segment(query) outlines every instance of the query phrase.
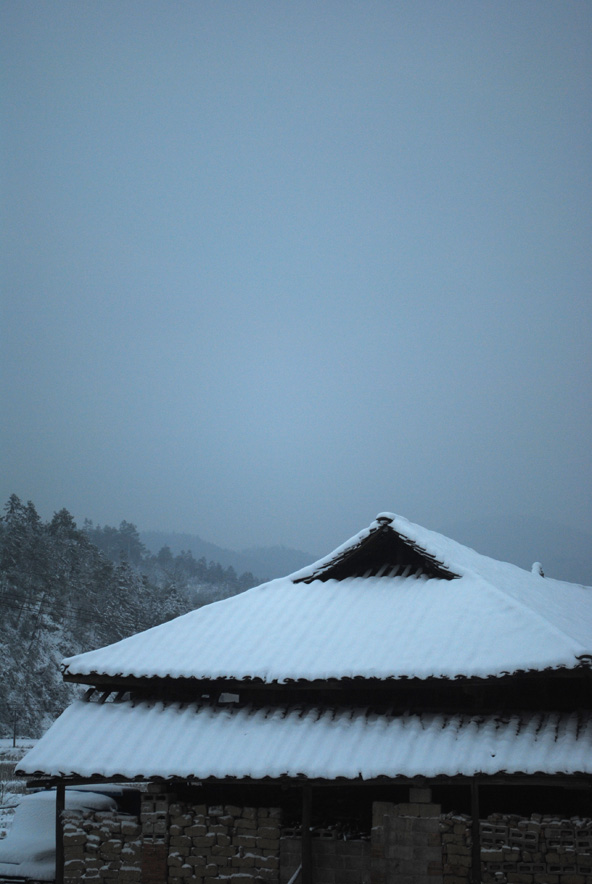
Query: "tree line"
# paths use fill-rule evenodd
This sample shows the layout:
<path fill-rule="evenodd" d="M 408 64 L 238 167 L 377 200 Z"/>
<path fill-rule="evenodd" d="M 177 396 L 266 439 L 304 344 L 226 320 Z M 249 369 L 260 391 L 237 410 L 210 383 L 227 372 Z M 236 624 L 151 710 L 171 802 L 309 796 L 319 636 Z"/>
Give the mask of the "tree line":
<path fill-rule="evenodd" d="M 149 553 L 142 541 L 135 525 L 123 520 L 117 528 L 110 526 L 94 526 L 91 520 L 85 519 L 83 529 L 88 539 L 114 563 L 125 561 L 140 569 L 151 578 L 157 581 L 165 574 L 179 586 L 204 585 L 226 586 L 230 591 L 239 592 L 256 585 L 258 581 L 251 572 L 245 572 L 239 576 L 231 565 L 225 569 L 220 563 L 212 561 L 207 562 L 204 556 L 196 560 L 190 550 L 182 551 L 175 556 L 168 545 L 163 546 L 156 555 Z"/>
<path fill-rule="evenodd" d="M 66 508 L 56 512 L 50 520 L 42 521 L 32 501 L 24 503 L 14 493 L 5 505 L 0 524 L 0 735 L 9 736 L 15 721 L 22 736 L 38 736 L 68 704 L 77 687 L 63 684 L 58 666 L 61 658 L 108 644 L 187 612 L 212 600 L 241 592 L 257 582 L 251 573 L 237 576 L 233 569 L 195 559 L 188 550 L 174 557 L 168 547 L 163 547 L 156 556 L 149 553 L 141 542 L 136 526 L 124 520 L 118 528 L 94 526 L 88 519 L 80 529 Z"/>

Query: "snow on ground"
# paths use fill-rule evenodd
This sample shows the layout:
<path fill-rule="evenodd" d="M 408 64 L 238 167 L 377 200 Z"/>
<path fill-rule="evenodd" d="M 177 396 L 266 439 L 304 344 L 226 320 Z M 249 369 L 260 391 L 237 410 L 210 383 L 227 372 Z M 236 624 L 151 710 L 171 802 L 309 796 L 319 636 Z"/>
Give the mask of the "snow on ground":
<path fill-rule="evenodd" d="M 17 764 L 28 751 L 36 744 L 37 740 L 17 738 L 14 748 L 12 738 L 0 739 L 0 840 L 4 838 L 13 818 L 14 812 L 26 790 L 26 785 L 23 779 L 15 777 L 14 770 Z"/>

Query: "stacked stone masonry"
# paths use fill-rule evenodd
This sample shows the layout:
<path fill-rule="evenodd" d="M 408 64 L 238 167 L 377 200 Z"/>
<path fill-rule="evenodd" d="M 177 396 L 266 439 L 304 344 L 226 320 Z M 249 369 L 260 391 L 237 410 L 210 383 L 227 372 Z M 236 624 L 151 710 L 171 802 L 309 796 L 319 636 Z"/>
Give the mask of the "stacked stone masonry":
<path fill-rule="evenodd" d="M 483 884 L 592 884 L 592 820 L 575 818 L 565 819 L 534 814 L 528 820 L 514 815 L 495 814 L 480 822 L 481 871 Z M 442 840 L 444 884 L 468 884 L 470 877 L 471 855 L 471 825 L 468 817 L 449 815 L 441 818 L 440 827 Z"/>
<path fill-rule="evenodd" d="M 300 863 L 301 838 L 281 836 L 281 811 L 277 808 L 201 805 L 184 802 L 152 785 L 142 796 L 140 819 L 116 812 L 64 811 L 65 884 L 90 881 L 104 884 L 210 884 L 219 879 L 240 884 L 287 884 Z M 439 806 L 428 803 L 395 804 L 374 802 L 371 840 L 345 840 L 333 837 L 313 838 L 313 884 L 471 884 L 471 819 L 465 815 L 441 815 Z M 480 822 L 482 884 L 592 884 L 592 820 L 534 815 L 527 819 L 512 815 L 495 814 Z"/>
<path fill-rule="evenodd" d="M 168 861 L 168 884 L 192 884 L 223 879 L 232 879 L 233 884 L 251 884 L 255 880 L 277 884 L 279 880 L 279 856 L 281 812 L 279 808 L 256 808 L 252 807 L 191 805 L 177 802 L 170 804 L 170 831 Z"/>
<path fill-rule="evenodd" d="M 136 817 L 109 811 L 99 812 L 65 811 L 63 815 L 64 833 L 64 877 L 66 882 L 83 881 L 110 882 L 116 880 L 122 884 L 137 884 L 141 879 L 141 827 Z"/>

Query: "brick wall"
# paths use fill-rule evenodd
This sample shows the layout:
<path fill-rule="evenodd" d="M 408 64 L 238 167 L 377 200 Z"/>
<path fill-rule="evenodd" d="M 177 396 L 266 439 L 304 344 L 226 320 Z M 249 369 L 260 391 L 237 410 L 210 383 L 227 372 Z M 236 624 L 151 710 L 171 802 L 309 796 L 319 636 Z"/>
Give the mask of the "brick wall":
<path fill-rule="evenodd" d="M 427 802 L 395 805 L 376 801 L 373 806 L 371 879 L 373 884 L 442 884 L 442 845 L 440 831 L 440 806 Z"/>
<path fill-rule="evenodd" d="M 528 819 L 508 814 L 495 814 L 481 821 L 480 829 L 482 881 L 486 884 L 592 884 L 592 820 L 577 818 L 564 819 L 534 814 Z M 468 884 L 470 879 L 471 851 L 470 821 L 468 817 L 448 815 L 440 820 L 444 868 L 444 884 Z"/>
<path fill-rule="evenodd" d="M 280 837 L 281 813 L 278 808 L 198 805 L 182 802 L 153 784 L 142 797 L 140 820 L 117 812 L 64 811 L 65 877 L 67 884 L 90 881 L 111 884 L 212 884 L 215 879 L 231 879 L 233 884 L 286 884 L 301 862 L 300 837 Z M 471 884 L 471 821 L 466 815 L 441 815 L 439 806 L 425 801 L 405 804 L 374 802 L 371 840 L 346 840 L 336 837 L 312 838 L 314 884 Z M 592 819 L 564 819 L 534 814 L 528 819 L 512 815 L 495 814 L 481 821 L 481 867 L 483 884 L 592 884 Z"/>
<path fill-rule="evenodd" d="M 398 805 L 374 801 L 371 840 L 349 840 L 312 838 L 312 863 L 314 884 L 442 884 L 442 845 L 440 833 L 440 807 L 431 803 L 421 802 Z M 280 849 L 280 884 L 288 884 L 291 876 L 300 863 L 301 838 L 282 838 Z"/>
<path fill-rule="evenodd" d="M 173 794 L 162 792 L 158 786 L 151 785 L 142 796 L 140 819 L 112 812 L 88 812 L 68 811 L 64 813 L 65 878 L 68 884 L 85 881 L 109 884 L 115 879 L 122 884 L 200 884 L 220 878 L 232 878 L 233 884 L 251 884 L 255 881 L 279 884 L 280 809 L 274 808 L 194 805 L 177 801 Z"/>
<path fill-rule="evenodd" d="M 370 884 L 371 845 L 369 840 L 343 840 L 336 838 L 313 838 L 312 847 L 312 863 L 314 884 Z M 298 867 L 301 863 L 301 837 L 287 837 L 280 840 L 280 884 L 287 884 Z"/>

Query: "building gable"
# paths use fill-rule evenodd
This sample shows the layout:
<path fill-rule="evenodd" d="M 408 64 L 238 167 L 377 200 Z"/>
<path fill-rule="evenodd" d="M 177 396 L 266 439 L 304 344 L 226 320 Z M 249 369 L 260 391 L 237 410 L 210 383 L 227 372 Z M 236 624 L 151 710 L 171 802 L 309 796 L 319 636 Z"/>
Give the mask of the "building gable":
<path fill-rule="evenodd" d="M 296 578 L 294 582 L 310 583 L 316 580 L 324 582 L 331 579 L 340 580 L 355 577 L 418 577 L 437 578 L 449 580 L 461 577 L 448 568 L 435 556 L 393 528 L 391 516 L 383 515 L 376 518 L 376 524 L 368 533 L 351 546 L 337 553 L 334 558 L 322 564 L 308 576 Z"/>

